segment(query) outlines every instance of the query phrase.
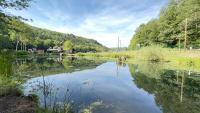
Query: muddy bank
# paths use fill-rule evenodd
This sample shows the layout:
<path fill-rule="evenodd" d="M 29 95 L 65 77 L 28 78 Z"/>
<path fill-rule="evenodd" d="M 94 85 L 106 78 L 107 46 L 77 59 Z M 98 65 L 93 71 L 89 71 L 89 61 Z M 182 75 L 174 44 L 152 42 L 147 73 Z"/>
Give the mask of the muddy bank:
<path fill-rule="evenodd" d="M 19 94 L 11 94 L 1 97 L 0 98 L 0 113 L 35 113 L 37 108 L 37 102 L 35 102 L 33 96 L 23 96 Z"/>

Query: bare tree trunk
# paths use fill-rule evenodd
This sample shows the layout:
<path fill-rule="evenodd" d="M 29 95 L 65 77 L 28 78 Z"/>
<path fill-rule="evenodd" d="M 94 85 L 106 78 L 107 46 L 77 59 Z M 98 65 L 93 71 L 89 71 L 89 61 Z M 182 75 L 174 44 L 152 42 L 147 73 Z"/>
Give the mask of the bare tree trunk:
<path fill-rule="evenodd" d="M 25 44 L 23 44 L 23 51 L 25 51 Z"/>
<path fill-rule="evenodd" d="M 21 52 L 23 49 L 23 43 L 21 41 Z"/>
<path fill-rule="evenodd" d="M 18 51 L 18 49 L 19 41 L 17 41 L 16 47 L 16 51 Z"/>
<path fill-rule="evenodd" d="M 186 17 L 185 26 L 185 37 L 184 48 L 186 51 L 187 45 L 187 27 L 188 19 Z"/>
<path fill-rule="evenodd" d="M 25 51 L 27 51 L 27 45 L 25 43 Z"/>

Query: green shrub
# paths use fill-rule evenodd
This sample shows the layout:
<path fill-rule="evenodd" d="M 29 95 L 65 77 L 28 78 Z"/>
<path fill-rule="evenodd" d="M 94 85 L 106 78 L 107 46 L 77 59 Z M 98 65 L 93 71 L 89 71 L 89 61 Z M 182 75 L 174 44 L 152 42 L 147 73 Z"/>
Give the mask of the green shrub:
<path fill-rule="evenodd" d="M 16 54 L 18 56 L 24 56 L 28 55 L 28 52 L 26 51 L 17 51 Z"/>
<path fill-rule="evenodd" d="M 145 47 L 138 51 L 137 54 L 138 52 L 137 59 L 147 60 L 148 61 L 157 62 L 164 61 L 164 52 L 165 52 L 164 48 L 163 48 L 160 46 L 148 46 L 150 47 Z"/>
<path fill-rule="evenodd" d="M 82 53 L 76 53 L 77 56 L 84 56 L 84 54 Z"/>

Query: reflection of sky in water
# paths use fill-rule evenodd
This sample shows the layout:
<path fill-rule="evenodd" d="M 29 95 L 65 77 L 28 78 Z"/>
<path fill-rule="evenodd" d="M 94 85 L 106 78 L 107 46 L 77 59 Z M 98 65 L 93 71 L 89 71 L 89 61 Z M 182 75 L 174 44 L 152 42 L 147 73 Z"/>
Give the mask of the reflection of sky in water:
<path fill-rule="evenodd" d="M 142 113 L 160 113 L 161 111 L 159 107 L 155 104 L 154 96 L 146 92 L 142 89 L 140 89 L 134 84 L 133 79 L 129 71 L 128 66 L 122 67 L 117 68 L 116 63 L 112 62 L 108 62 L 94 69 L 86 70 L 77 72 L 69 73 L 65 73 L 47 76 L 44 78 L 46 85 L 51 84 L 53 89 L 52 90 L 53 94 L 56 94 L 56 102 L 63 102 L 67 89 L 69 89 L 67 95 L 71 95 L 70 100 L 73 100 L 75 106 L 85 106 L 89 105 L 93 102 L 98 101 L 102 101 L 106 106 L 107 112 Z M 25 85 L 25 94 L 29 94 L 29 90 L 30 91 L 36 88 L 39 83 L 43 84 L 43 77 L 38 77 L 29 80 Z M 44 106 L 44 102 L 43 89 L 35 92 L 39 97 L 41 105 Z M 50 96 L 46 99 L 48 104 L 51 101 L 53 101 L 52 96 Z M 75 109 L 81 109 L 76 107 Z"/>

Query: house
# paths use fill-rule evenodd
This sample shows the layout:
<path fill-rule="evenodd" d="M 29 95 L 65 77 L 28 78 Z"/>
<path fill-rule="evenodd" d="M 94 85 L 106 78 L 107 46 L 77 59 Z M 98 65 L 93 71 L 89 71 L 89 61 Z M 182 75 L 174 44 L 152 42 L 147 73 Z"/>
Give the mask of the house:
<path fill-rule="evenodd" d="M 47 52 L 50 53 L 59 53 L 63 51 L 61 47 L 57 47 L 51 48 L 51 46 L 48 50 L 47 48 Z"/>
<path fill-rule="evenodd" d="M 31 53 L 36 53 L 37 51 L 37 49 L 35 48 L 31 48 L 33 49 L 28 49 L 28 52 Z"/>
<path fill-rule="evenodd" d="M 33 50 L 32 49 L 28 49 L 29 54 L 30 53 L 33 53 Z"/>
<path fill-rule="evenodd" d="M 37 54 L 44 54 L 44 50 L 37 50 L 37 52 L 36 50 Z"/>

